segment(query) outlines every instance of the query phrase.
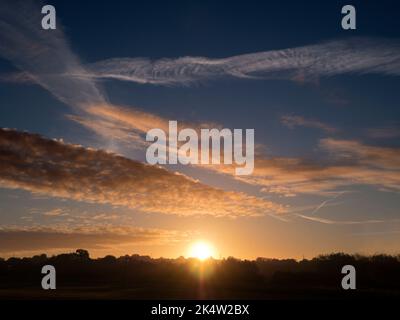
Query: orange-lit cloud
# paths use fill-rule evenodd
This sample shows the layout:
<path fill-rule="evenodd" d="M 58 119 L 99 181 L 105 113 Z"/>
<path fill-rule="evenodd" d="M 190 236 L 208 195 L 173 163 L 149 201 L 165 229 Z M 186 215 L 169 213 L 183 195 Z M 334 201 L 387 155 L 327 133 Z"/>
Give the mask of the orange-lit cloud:
<path fill-rule="evenodd" d="M 25 189 L 37 193 L 89 202 L 104 203 L 126 206 L 144 212 L 155 212 L 167 214 L 188 215 L 237 216 L 255 216 L 259 215 L 281 213 L 286 210 L 283 206 L 269 201 L 239 192 L 225 191 L 205 185 L 181 174 L 171 172 L 159 167 L 147 165 L 115 154 L 68 144 L 59 141 L 46 139 L 38 135 L 19 132 L 11 130 L 0 129 L 0 158 L 2 165 L 0 169 L 0 184 L 5 187 Z"/>
<path fill-rule="evenodd" d="M 354 140 L 350 140 L 326 138 L 320 141 L 319 148 L 323 157 L 319 160 L 310 160 L 293 157 L 268 157 L 258 152 L 255 157 L 255 168 L 252 175 L 239 177 L 234 175 L 234 165 L 199 165 L 200 168 L 230 175 L 243 182 L 261 186 L 264 192 L 290 196 L 302 193 L 317 194 L 328 194 L 340 188 L 358 184 L 370 185 L 393 191 L 400 190 L 400 150 L 396 148 L 390 148 L 370 146 Z M 96 125 L 96 121 L 107 123 L 109 125 L 99 125 L 96 133 L 106 136 L 112 128 L 116 136 L 133 146 L 144 148 L 146 144 L 143 139 L 143 135 L 147 129 L 156 127 L 168 131 L 168 121 L 164 118 L 137 110 L 107 105 L 100 105 L 87 109 L 90 116 L 82 123 L 89 127 Z M 310 120 L 300 117 L 283 117 L 284 123 L 289 126 L 304 126 L 317 128 L 330 133 L 336 132 L 336 129 L 317 120 Z M 197 124 L 183 123 L 181 127 L 189 126 L 198 130 L 202 126 Z M 222 125 L 212 124 L 218 128 Z"/>
<path fill-rule="evenodd" d="M 250 184 L 261 186 L 263 191 L 267 193 L 274 193 L 289 196 L 305 193 L 322 195 L 337 192 L 338 188 L 342 189 L 354 185 L 365 185 L 376 186 L 382 190 L 400 192 L 400 148 L 370 146 L 354 140 L 341 140 L 329 138 L 321 140 L 319 146 L 322 151 L 329 156 L 316 161 L 299 158 L 277 157 L 268 157 L 258 154 L 255 160 L 255 168 L 253 174 L 248 176 L 235 176 L 235 178 Z M 234 176 L 233 169 L 227 166 L 208 167 L 216 171 Z"/>
<path fill-rule="evenodd" d="M 389 170 L 400 170 L 400 148 L 395 148 L 375 146 L 366 145 L 358 141 L 352 140 L 341 140 L 328 138 L 320 140 L 320 146 L 329 152 L 331 156 L 338 160 L 354 162 L 360 165 L 364 165 Z"/>
<path fill-rule="evenodd" d="M 103 137 L 116 139 L 129 144 L 129 147 L 138 148 L 143 148 L 149 144 L 145 140 L 146 133 L 150 130 L 156 128 L 168 132 L 169 128 L 169 120 L 158 115 L 144 111 L 134 107 L 125 107 L 108 104 L 88 104 L 83 106 L 84 113 L 79 116 L 75 115 L 67 115 L 69 119 L 76 122 L 93 131 Z M 199 132 L 201 128 L 219 128 L 222 126 L 213 122 L 201 123 L 178 121 L 178 129 L 191 128 Z"/>

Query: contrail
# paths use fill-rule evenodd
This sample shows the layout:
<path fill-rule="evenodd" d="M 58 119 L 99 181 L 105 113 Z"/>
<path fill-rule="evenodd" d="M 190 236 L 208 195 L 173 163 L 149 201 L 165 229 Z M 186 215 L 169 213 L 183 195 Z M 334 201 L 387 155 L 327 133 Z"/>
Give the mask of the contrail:
<path fill-rule="evenodd" d="M 310 215 L 314 215 L 322 208 L 327 204 L 330 202 L 331 202 L 336 199 L 343 194 L 347 192 L 348 191 L 342 191 L 338 193 L 335 196 L 330 199 L 328 199 L 324 201 L 313 210 Z"/>
<path fill-rule="evenodd" d="M 107 78 L 144 84 L 167 85 L 189 85 L 193 83 L 225 77 L 257 79 L 264 78 L 284 78 L 305 81 L 309 78 L 326 77 L 342 74 L 369 74 L 400 75 L 400 41 L 370 38 L 352 38 L 344 40 L 338 40 L 307 46 L 239 55 L 221 59 L 215 59 L 203 57 L 183 57 L 174 59 L 166 58 L 153 61 L 146 58 L 113 58 L 93 63 L 86 66 L 88 72 L 84 74 L 73 74 L 77 77 Z"/>

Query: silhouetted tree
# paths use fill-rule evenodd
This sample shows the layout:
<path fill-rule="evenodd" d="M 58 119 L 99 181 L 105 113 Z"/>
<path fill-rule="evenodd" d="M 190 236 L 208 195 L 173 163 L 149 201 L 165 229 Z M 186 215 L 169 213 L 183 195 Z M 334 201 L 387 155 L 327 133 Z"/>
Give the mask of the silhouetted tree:
<path fill-rule="evenodd" d="M 85 260 L 89 260 L 89 252 L 87 250 L 81 249 L 77 249 L 76 252 L 77 255 L 81 258 Z"/>
<path fill-rule="evenodd" d="M 55 265 L 57 272 L 57 294 L 62 296 L 64 287 L 71 288 L 67 295 L 79 298 L 84 291 L 90 289 L 90 297 L 96 297 L 98 293 L 105 297 L 158 298 L 198 298 L 200 283 L 203 298 L 246 298 L 297 297 L 301 298 L 314 297 L 343 296 L 344 292 L 339 285 L 342 277 L 341 267 L 346 264 L 353 264 L 357 271 L 357 294 L 372 296 L 400 296 L 400 256 L 376 255 L 371 257 L 338 253 L 318 256 L 310 260 L 276 259 L 259 258 L 254 261 L 242 260 L 231 257 L 220 260 L 209 259 L 202 262 L 196 259 L 180 257 L 176 259 L 153 259 L 148 256 L 126 255 L 118 258 L 108 255 L 103 258 L 91 259 L 87 250 L 79 249 L 74 252 L 49 257 L 44 254 L 26 258 L 10 258 L 6 260 L 0 258 L 0 298 L 7 295 L 8 289 L 23 288 L 37 288 L 37 294 L 43 294 L 40 285 L 41 267 L 46 264 Z M 25 298 L 31 290 L 12 290 Z"/>

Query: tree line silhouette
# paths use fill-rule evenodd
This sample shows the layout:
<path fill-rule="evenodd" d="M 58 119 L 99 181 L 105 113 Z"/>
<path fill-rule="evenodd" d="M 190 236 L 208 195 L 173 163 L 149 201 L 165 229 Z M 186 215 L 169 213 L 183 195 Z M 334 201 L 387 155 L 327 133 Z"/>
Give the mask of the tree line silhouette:
<path fill-rule="evenodd" d="M 231 257 L 219 260 L 209 259 L 203 262 L 193 258 L 180 257 L 176 259 L 154 258 L 135 254 L 116 257 L 109 255 L 102 258 L 91 259 L 87 250 L 79 249 L 75 252 L 49 256 L 44 254 L 26 258 L 16 258 L 0 259 L 0 298 L 58 298 L 165 299 L 255 299 L 275 298 L 279 299 L 383 297 L 400 297 L 400 256 L 378 255 L 371 256 L 351 255 L 340 253 L 321 255 L 309 260 L 279 259 L 258 258 L 254 260 L 241 260 Z M 41 268 L 49 264 L 56 268 L 57 290 L 42 290 L 40 283 L 42 278 Z M 351 264 L 356 268 L 357 290 L 342 290 L 341 280 L 344 276 L 341 272 L 342 266 Z"/>

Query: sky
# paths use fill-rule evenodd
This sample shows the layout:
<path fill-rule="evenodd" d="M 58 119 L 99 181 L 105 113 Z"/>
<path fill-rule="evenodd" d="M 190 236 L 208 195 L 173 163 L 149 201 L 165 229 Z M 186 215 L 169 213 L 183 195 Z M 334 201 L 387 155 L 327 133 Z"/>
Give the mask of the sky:
<path fill-rule="evenodd" d="M 25 256 L 44 252 L 50 254 L 84 248 L 94 256 L 138 254 L 171 258 L 186 256 L 191 244 L 202 239 L 214 245 L 216 258 L 232 256 L 244 259 L 268 257 L 301 259 L 335 251 L 366 254 L 383 253 L 398 254 L 400 250 L 400 110 L 398 106 L 400 95 L 400 5 L 395 1 L 351 1 L 356 8 L 357 30 L 343 30 L 341 24 L 343 1 L 245 1 L 147 1 L 143 3 L 122 1 L 5 1 L 0 6 L 0 256 Z M 190 128 L 255 129 L 255 166 L 252 175 L 238 176 L 230 165 L 178 165 L 152 166 L 146 163 L 146 132 L 154 128 L 167 128 L 170 119 Z M 57 30 L 42 30 L 41 6 L 51 4 L 56 8 Z"/>

